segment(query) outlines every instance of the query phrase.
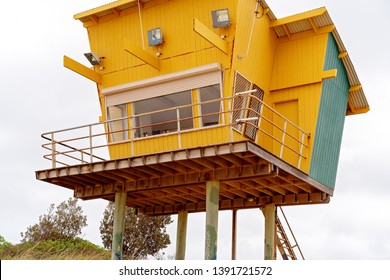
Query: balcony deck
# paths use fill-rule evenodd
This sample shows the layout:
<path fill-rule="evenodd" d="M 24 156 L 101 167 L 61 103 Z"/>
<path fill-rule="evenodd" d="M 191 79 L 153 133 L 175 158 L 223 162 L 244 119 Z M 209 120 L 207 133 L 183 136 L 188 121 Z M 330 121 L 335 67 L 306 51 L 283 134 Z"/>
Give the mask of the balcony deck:
<path fill-rule="evenodd" d="M 333 190 L 312 179 L 306 174 L 256 145 L 250 141 L 241 141 L 201 147 L 191 148 L 153 154 L 54 168 L 46 170 L 36 171 L 36 179 L 74 190 L 74 196 L 85 200 L 99 198 L 114 201 L 116 191 L 127 191 L 127 206 L 134 207 L 140 212 L 150 215 L 174 214 L 182 210 L 190 212 L 197 212 L 206 211 L 205 195 L 206 182 L 212 180 L 220 180 L 220 210 L 254 208 L 271 203 L 278 205 L 290 205 L 328 203 L 333 194 Z"/>

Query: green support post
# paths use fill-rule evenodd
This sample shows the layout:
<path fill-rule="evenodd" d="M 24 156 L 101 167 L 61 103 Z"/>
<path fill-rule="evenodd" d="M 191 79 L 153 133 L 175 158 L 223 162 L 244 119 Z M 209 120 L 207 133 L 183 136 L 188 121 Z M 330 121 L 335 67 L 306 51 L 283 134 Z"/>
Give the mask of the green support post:
<path fill-rule="evenodd" d="M 205 260 L 217 260 L 217 246 L 218 224 L 219 198 L 220 181 L 214 180 L 212 181 L 207 181 L 206 184 L 206 225 L 205 256 Z"/>
<path fill-rule="evenodd" d="M 265 228 L 264 249 L 264 259 L 267 260 L 275 260 L 276 258 L 276 208 L 275 204 L 269 204 L 265 206 L 264 205 L 263 211 L 265 219 Z"/>
<path fill-rule="evenodd" d="M 114 223 L 113 227 L 112 250 L 112 255 L 111 260 L 122 260 L 123 235 L 125 222 L 125 214 L 126 206 L 127 192 L 116 192 L 115 195 L 115 200 Z"/>
<path fill-rule="evenodd" d="M 176 245 L 176 260 L 185 260 L 186 242 L 187 231 L 188 211 L 184 211 L 179 211 L 178 216 L 177 228 Z"/>

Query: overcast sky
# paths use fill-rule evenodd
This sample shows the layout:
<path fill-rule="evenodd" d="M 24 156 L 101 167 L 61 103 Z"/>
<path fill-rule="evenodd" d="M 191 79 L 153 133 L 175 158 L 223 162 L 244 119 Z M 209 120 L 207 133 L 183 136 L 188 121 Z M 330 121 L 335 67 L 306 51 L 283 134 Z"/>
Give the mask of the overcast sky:
<path fill-rule="evenodd" d="M 38 217 L 46 212 L 51 203 L 59 204 L 73 195 L 71 191 L 36 180 L 34 170 L 50 169 L 50 162 L 42 158 L 44 151 L 40 146 L 43 142 L 39 135 L 44 132 L 96 122 L 100 113 L 95 84 L 61 66 L 64 53 L 88 66 L 83 53 L 89 51 L 87 34 L 81 23 L 73 19 L 74 14 L 105 4 L 110 1 L 99 0 L 77 1 L 54 0 L 29 1 L 4 1 L 0 21 L 1 34 L 0 55 L 0 89 L 3 100 L 0 112 L 0 233 L 8 242 L 20 243 L 20 232 L 24 232 L 28 226 L 38 222 Z M 285 211 L 306 259 L 390 259 L 390 183 L 386 180 L 390 167 L 390 111 L 387 106 L 390 102 L 390 62 L 388 29 L 390 25 L 390 1 L 334 0 L 329 1 L 311 0 L 300 1 L 268 0 L 270 8 L 278 18 L 324 6 L 328 9 L 329 13 L 339 32 L 355 67 L 371 108 L 368 114 L 347 117 L 342 144 L 335 194 L 330 203 L 325 205 L 284 207 Z M 238 259 L 263 259 L 264 221 L 260 210 L 244 210 L 238 212 Z M 187 243 L 187 259 L 203 259 L 205 217 L 204 213 L 189 215 Z M 106 202 L 101 200 L 80 202 L 88 219 L 88 228 L 84 230 L 84 238 L 100 245 L 99 225 Z M 231 211 L 220 212 L 218 251 L 218 259 L 230 259 Z M 166 250 L 166 254 L 174 254 L 176 222 L 168 228 L 173 244 Z"/>

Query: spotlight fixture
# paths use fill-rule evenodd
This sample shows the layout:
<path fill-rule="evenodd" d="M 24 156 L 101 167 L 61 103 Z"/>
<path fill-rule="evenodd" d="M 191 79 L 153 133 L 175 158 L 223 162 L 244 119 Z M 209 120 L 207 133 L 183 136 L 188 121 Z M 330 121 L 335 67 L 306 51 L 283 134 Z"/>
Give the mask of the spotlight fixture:
<path fill-rule="evenodd" d="M 211 12 L 212 14 L 213 28 L 221 28 L 228 27 L 231 25 L 229 15 L 228 9 L 226 7 L 225 9 L 215 10 Z"/>
<path fill-rule="evenodd" d="M 159 28 L 154 28 L 156 29 L 149 30 L 148 33 L 148 45 L 151 46 L 155 46 L 159 45 L 163 43 L 163 39 L 161 29 Z"/>
<path fill-rule="evenodd" d="M 95 53 L 94 52 L 90 52 L 88 53 L 84 53 L 84 55 L 93 66 L 98 65 L 100 65 L 101 58 Z"/>

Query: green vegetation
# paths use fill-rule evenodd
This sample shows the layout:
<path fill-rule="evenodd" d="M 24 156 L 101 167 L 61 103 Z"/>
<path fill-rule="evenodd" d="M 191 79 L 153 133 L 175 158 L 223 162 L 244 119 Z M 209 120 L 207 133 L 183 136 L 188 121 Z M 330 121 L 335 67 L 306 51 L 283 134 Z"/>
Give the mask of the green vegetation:
<path fill-rule="evenodd" d="M 79 238 L 64 240 L 48 240 L 40 242 L 24 242 L 19 244 L 13 245 L 9 243 L 4 246 L 0 246 L 0 259 L 3 260 L 109 260 L 111 256 L 110 252 L 109 252 L 90 242 Z"/>
<path fill-rule="evenodd" d="M 5 247 L 9 245 L 11 245 L 11 243 L 7 242 L 4 238 L 4 237 L 0 235 L 0 250 Z"/>
<path fill-rule="evenodd" d="M 27 227 L 26 231 L 21 233 L 21 243 L 14 245 L 6 241 L 4 237 L 0 235 L 0 260 L 107 260 L 111 259 L 111 251 L 114 205 L 110 203 L 104 212 L 100 227 L 101 236 L 105 249 L 79 237 L 82 233 L 82 229 L 87 225 L 87 217 L 83 215 L 82 207 L 77 204 L 78 200 L 70 197 L 68 200 L 61 203 L 56 207 L 52 203 L 46 214 L 39 216 L 39 221 L 35 224 Z M 123 259 L 144 259 L 151 255 L 156 259 L 164 259 L 164 254 L 159 253 L 160 250 L 167 247 L 170 243 L 169 235 L 166 232 L 166 226 L 172 222 L 171 216 L 151 217 L 141 215 L 137 215 L 132 207 L 126 209 L 123 255 Z M 172 255 L 167 258 L 173 259 Z"/>
<path fill-rule="evenodd" d="M 173 222 L 170 216 L 146 216 L 142 214 L 137 214 L 134 208 L 126 207 L 125 218 L 125 227 L 123 235 L 123 259 L 144 259 L 148 256 L 158 256 L 158 252 L 166 247 L 171 243 L 170 238 L 166 230 L 166 226 Z M 111 250 L 112 242 L 112 233 L 114 217 L 114 203 L 109 203 L 104 212 L 100 225 L 100 232 L 104 248 Z"/>
<path fill-rule="evenodd" d="M 28 227 L 26 232 L 21 234 L 22 238 L 22 242 L 38 242 L 50 240 L 64 240 L 73 239 L 80 235 L 83 227 L 87 226 L 87 217 L 83 215 L 82 207 L 77 204 L 78 200 L 74 198 L 69 198 L 68 200 L 61 203 L 55 209 L 55 205 L 51 204 L 48 210 L 48 213 L 40 216 L 37 224 Z"/>

